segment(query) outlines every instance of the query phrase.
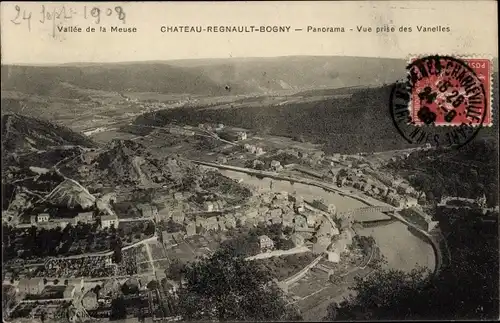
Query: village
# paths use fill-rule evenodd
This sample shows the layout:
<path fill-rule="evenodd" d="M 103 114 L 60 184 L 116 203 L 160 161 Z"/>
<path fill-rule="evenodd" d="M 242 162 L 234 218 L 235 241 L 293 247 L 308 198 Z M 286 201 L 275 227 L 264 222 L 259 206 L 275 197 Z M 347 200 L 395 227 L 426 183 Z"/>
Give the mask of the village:
<path fill-rule="evenodd" d="M 46 209 L 14 218 L 8 211 L 2 215 L 7 243 L 3 287 L 10 300 L 7 309 L 11 318 L 24 317 L 40 318 L 68 315 L 75 319 L 87 317 L 116 318 L 116 314 L 174 320 L 176 292 L 183 280 L 171 272 L 173 264 L 186 264 L 211 254 L 222 245 L 237 240 L 241 242 L 238 252 L 249 261 L 265 262 L 274 273 L 283 292 L 302 296 L 297 299 L 306 299 L 308 279 L 317 279 L 314 284 L 335 284 L 340 277 L 349 277 L 356 273 L 369 273 L 368 268 L 377 265 L 382 259 L 374 240 L 359 235 L 357 231 L 364 225 L 355 215 L 357 211 L 339 212 L 334 204 L 324 202 L 321 198 L 306 200 L 299 193 L 272 189 L 264 190 L 252 188 L 250 197 L 231 200 L 216 192 L 211 193 L 198 187 L 192 191 L 172 191 L 155 202 L 117 202 L 116 192 L 95 197 L 77 183 L 69 179 L 62 182 L 45 200 L 50 201 L 61 199 L 57 194 L 70 186 L 70 201 L 79 201 L 82 207 L 77 211 Z M 399 214 L 403 220 L 414 224 L 425 232 L 432 232 L 439 224 L 425 211 L 429 203 L 425 195 L 403 179 L 381 169 L 384 160 L 374 155 L 361 154 L 351 155 L 334 154 L 328 155 L 316 149 L 291 148 L 281 147 L 271 138 L 258 139 L 243 129 L 232 129 L 220 124 L 201 124 L 197 127 L 170 126 L 167 134 L 183 137 L 204 136 L 223 142 L 200 161 L 205 173 L 222 166 L 258 176 L 262 174 L 290 182 L 301 181 L 344 195 L 354 197 L 366 204 L 380 207 L 362 212 Z M 293 258 L 293 269 L 266 262 L 272 258 L 287 261 Z M 391 160 L 407 158 L 411 150 L 391 154 Z M 483 208 L 484 201 L 466 201 Z M 441 203 L 445 205 L 451 198 L 446 196 Z M 151 137 L 160 134 L 156 130 Z"/>

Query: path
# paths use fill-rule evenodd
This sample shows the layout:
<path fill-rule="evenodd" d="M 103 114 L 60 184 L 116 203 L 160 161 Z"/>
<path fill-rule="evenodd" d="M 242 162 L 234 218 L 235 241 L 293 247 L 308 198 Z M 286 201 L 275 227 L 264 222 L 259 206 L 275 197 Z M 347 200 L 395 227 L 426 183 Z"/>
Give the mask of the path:
<path fill-rule="evenodd" d="M 148 243 L 145 243 L 146 252 L 148 256 L 148 260 L 151 265 L 152 269 L 156 277 L 156 270 L 154 264 L 153 258 L 150 247 Z"/>
<path fill-rule="evenodd" d="M 301 253 L 310 252 L 310 249 L 305 246 L 301 246 L 303 247 L 297 247 L 286 250 L 276 250 L 269 252 L 261 253 L 257 255 L 245 258 L 245 260 L 250 261 L 250 260 L 263 259 L 274 257 L 283 256 Z"/>
<path fill-rule="evenodd" d="M 323 259 L 323 255 L 321 255 L 316 258 L 308 265 L 302 269 L 302 270 L 283 281 L 281 282 L 288 286 L 300 280 L 308 271 L 319 263 L 319 261 Z"/>

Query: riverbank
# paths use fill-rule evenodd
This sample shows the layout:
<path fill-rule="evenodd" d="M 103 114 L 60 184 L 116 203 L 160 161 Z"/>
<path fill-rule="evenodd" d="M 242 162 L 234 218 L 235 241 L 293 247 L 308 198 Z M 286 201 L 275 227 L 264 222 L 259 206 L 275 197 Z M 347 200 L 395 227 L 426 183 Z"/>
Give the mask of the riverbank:
<path fill-rule="evenodd" d="M 218 168 L 222 174 L 236 180 L 240 180 L 261 190 L 270 190 L 270 184 L 272 180 L 273 190 L 294 192 L 310 200 L 321 198 L 327 203 L 335 204 L 338 212 L 343 212 L 372 205 L 379 206 L 386 203 L 375 203 L 369 199 L 340 189 L 331 184 L 323 183 L 314 180 L 285 176 L 275 173 L 213 163 L 193 161 L 199 164 L 213 168 Z M 428 239 L 422 240 L 422 237 L 412 234 L 407 228 L 407 224 L 400 222 L 401 218 L 391 217 L 399 220 L 392 223 L 384 223 L 384 225 L 363 228 L 359 230 L 361 235 L 373 236 L 387 260 L 387 267 L 409 271 L 419 266 L 427 267 L 432 271 L 436 270 L 437 261 L 435 249 Z M 368 219 L 388 219 L 387 215 L 380 214 L 380 217 L 374 216 Z M 364 216 L 361 220 L 368 218 Z"/>

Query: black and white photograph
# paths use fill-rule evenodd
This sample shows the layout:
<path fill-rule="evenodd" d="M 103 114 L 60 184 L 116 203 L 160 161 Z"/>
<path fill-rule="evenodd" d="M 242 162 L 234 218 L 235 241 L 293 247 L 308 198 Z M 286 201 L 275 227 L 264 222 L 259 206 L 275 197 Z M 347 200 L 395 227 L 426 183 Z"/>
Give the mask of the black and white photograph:
<path fill-rule="evenodd" d="M 402 320 L 499 320 L 499 145 L 497 1 L 387 1 L 69 2 L 1 2 L 2 296 L 2 323 L 145 323 L 183 321 L 373 321 Z"/>

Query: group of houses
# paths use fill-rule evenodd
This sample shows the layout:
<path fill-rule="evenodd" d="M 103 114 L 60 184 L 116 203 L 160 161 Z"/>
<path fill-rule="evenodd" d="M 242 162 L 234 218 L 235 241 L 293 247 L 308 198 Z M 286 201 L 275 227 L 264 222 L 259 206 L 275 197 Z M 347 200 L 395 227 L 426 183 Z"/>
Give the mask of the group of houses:
<path fill-rule="evenodd" d="M 16 288 L 16 292 L 25 295 L 39 295 L 43 294 L 45 290 L 55 287 L 61 287 L 62 292 L 61 299 L 70 299 L 74 297 L 76 291 L 81 291 L 84 286 L 84 278 L 74 278 L 66 279 L 62 278 L 58 279 L 48 279 L 40 277 L 36 277 L 34 278 L 23 278 L 18 281 Z"/>
<path fill-rule="evenodd" d="M 201 214 L 189 219 L 185 215 L 181 210 L 175 210 L 168 215 L 172 221 L 184 225 L 185 236 L 190 236 L 203 233 L 209 231 L 222 231 L 240 226 L 256 226 L 260 223 L 271 224 L 281 224 L 285 227 L 289 227 L 295 229 L 295 231 L 314 231 L 314 227 L 321 221 L 321 215 L 311 212 L 306 211 L 304 199 L 300 196 L 296 195 L 289 195 L 288 192 L 272 193 L 267 192 L 256 196 L 253 199 L 255 203 L 243 210 L 235 210 L 218 215 L 208 216 Z M 205 210 L 210 211 L 216 210 L 212 201 Z M 172 235 L 164 232 L 167 237 L 164 241 L 170 240 L 167 236 Z M 221 204 L 215 203 L 216 206 Z"/>
<path fill-rule="evenodd" d="M 30 215 L 30 223 L 21 223 L 16 226 L 19 228 L 26 227 L 35 226 L 39 228 L 49 229 L 53 229 L 59 227 L 62 229 L 66 228 L 69 225 L 75 226 L 79 223 L 93 223 L 98 219 L 94 216 L 94 212 L 90 211 L 91 212 L 82 212 L 73 217 L 62 217 L 64 218 L 53 217 L 48 213 L 40 213 L 36 215 Z M 113 227 L 118 228 L 119 218 L 115 215 L 103 215 L 99 217 L 100 221 L 100 225 L 102 229 L 105 229 Z"/>
<path fill-rule="evenodd" d="M 262 147 L 261 147 L 255 145 L 249 144 L 245 144 L 244 147 L 245 151 L 246 151 L 257 156 L 263 155 L 265 152 Z"/>
<path fill-rule="evenodd" d="M 418 198 L 421 194 L 407 183 L 400 180 L 386 180 L 388 184 L 385 183 L 380 180 L 379 176 L 376 177 L 377 181 L 371 179 L 359 170 L 347 170 L 344 172 L 345 176 L 337 176 L 336 180 L 339 187 L 346 186 L 351 186 L 363 192 L 367 195 L 383 201 L 395 207 L 411 207 L 419 204 Z"/>

